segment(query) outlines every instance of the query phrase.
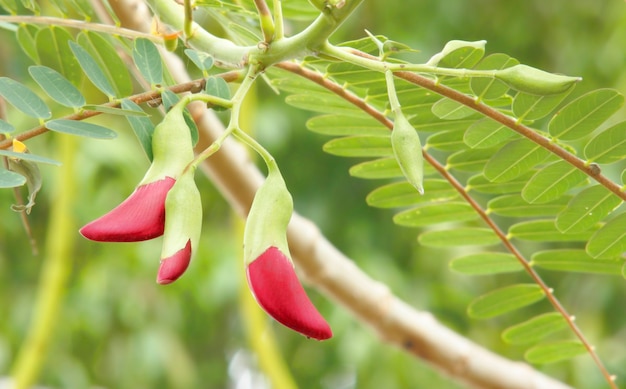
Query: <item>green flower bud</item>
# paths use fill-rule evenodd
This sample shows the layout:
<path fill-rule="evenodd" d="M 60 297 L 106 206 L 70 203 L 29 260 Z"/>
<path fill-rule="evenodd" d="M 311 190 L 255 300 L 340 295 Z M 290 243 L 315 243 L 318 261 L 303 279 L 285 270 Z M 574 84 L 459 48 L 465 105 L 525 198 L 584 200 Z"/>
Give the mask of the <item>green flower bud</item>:
<path fill-rule="evenodd" d="M 547 72 L 523 64 L 519 64 L 514 66 L 496 71 L 495 78 L 500 80 L 512 88 L 521 92 L 538 95 L 549 95 L 562 93 L 566 91 L 573 85 L 583 78 L 558 75 Z"/>
<path fill-rule="evenodd" d="M 421 142 L 419 136 L 416 131 L 400 110 L 398 109 L 396 113 L 393 130 L 391 134 L 391 143 L 395 157 L 405 177 L 411 185 L 415 187 L 421 195 L 424 193 L 423 184 L 423 158 Z"/>

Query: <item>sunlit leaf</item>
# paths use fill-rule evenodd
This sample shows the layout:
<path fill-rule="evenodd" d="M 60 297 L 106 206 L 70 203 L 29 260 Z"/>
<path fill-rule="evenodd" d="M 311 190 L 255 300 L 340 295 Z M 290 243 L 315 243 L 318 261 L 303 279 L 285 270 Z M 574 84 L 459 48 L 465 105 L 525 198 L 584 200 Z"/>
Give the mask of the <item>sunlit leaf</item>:
<path fill-rule="evenodd" d="M 453 40 L 446 43 L 446 44 L 440 53 L 435 54 L 428 62 L 429 65 L 451 68 L 471 68 L 480 61 L 484 54 L 486 41 L 483 40 L 471 42 L 469 41 Z"/>
<path fill-rule="evenodd" d="M 512 254 L 496 252 L 482 252 L 468 255 L 454 259 L 450 262 L 450 269 L 457 272 L 468 275 L 487 275 L 522 271 L 524 268 L 517 258 Z"/>
<path fill-rule="evenodd" d="M 586 354 L 587 350 L 583 344 L 578 341 L 570 340 L 566 341 L 562 341 L 534 346 L 525 353 L 525 358 L 528 362 L 536 364 L 549 364 L 572 358 L 579 355 Z"/>
<path fill-rule="evenodd" d="M 447 98 L 443 98 L 432 106 L 432 111 L 438 118 L 446 120 L 456 120 L 466 118 L 477 113 L 472 109 L 465 105 L 453 100 Z"/>
<path fill-rule="evenodd" d="M 556 223 L 556 227 L 562 232 L 570 232 L 572 233 L 585 231 L 595 225 L 607 216 L 611 212 L 622 203 L 622 200 L 603 186 L 599 185 L 595 185 L 584 189 L 575 196 L 564 210 L 557 216 Z"/>
<path fill-rule="evenodd" d="M 594 258 L 613 258 L 623 255 L 626 251 L 626 213 L 622 213 L 609 221 L 593 235 L 586 245 L 586 252 Z"/>
<path fill-rule="evenodd" d="M 564 93 L 549 95 L 543 95 L 531 94 L 520 92 L 516 95 L 513 101 L 512 108 L 513 112 L 517 118 L 529 121 L 541 119 L 551 113 L 565 98 L 573 89 L 573 87 Z"/>
<path fill-rule="evenodd" d="M 306 123 L 307 128 L 312 131 L 320 134 L 338 136 L 363 135 L 388 135 L 390 130 L 381 123 L 369 116 L 357 117 L 349 117 L 341 115 L 321 115 L 309 119 Z"/>
<path fill-rule="evenodd" d="M 584 181 L 587 177 L 585 173 L 565 161 L 560 160 L 549 165 L 538 171 L 527 183 L 522 192 L 522 197 L 530 203 L 543 203 L 552 201 L 560 197 L 570 189 Z"/>
<path fill-rule="evenodd" d="M 334 139 L 324 144 L 323 149 L 326 152 L 334 155 L 346 157 L 383 157 L 392 156 L 393 153 L 389 136 L 354 136 L 348 137 Z"/>
<path fill-rule="evenodd" d="M 481 99 L 495 99 L 505 94 L 510 89 L 507 85 L 500 81 L 494 78 L 485 78 L 475 77 L 471 79 L 470 84 L 473 93 Z M 495 53 L 483 58 L 474 69 L 481 70 L 494 70 L 501 69 L 516 65 L 520 62 L 513 58 L 501 53 Z"/>
<path fill-rule="evenodd" d="M 595 259 L 590 256 L 584 250 L 568 249 L 562 249 L 558 250 L 552 250 L 536 252 L 532 257 L 531 261 L 531 265 L 542 268 L 559 271 L 589 273 L 595 273 L 619 275 L 624 262 L 622 260 L 610 259 Z"/>
<path fill-rule="evenodd" d="M 405 181 L 389 184 L 376 189 L 367 195 L 366 200 L 369 205 L 374 207 L 385 208 L 403 207 L 420 203 L 449 200 L 458 197 L 458 193 L 453 189 L 447 181 L 438 179 L 427 179 L 423 182 L 424 190 L 424 195 L 419 194 L 415 188 L 409 183 Z"/>
<path fill-rule="evenodd" d="M 482 171 L 487 163 L 492 157 L 495 151 L 494 149 L 469 149 L 467 150 L 460 151 L 449 156 L 446 162 L 448 168 L 450 168 L 465 172 L 477 172 Z"/>
<path fill-rule="evenodd" d="M 105 127 L 91 123 L 79 121 L 62 119 L 49 120 L 45 125 L 47 128 L 53 131 L 63 133 L 86 137 L 100 139 L 113 139 L 118 135 L 113 131 Z"/>
<path fill-rule="evenodd" d="M 547 220 L 536 220 L 520 222 L 510 227 L 508 231 L 508 236 L 511 238 L 515 238 L 523 240 L 538 241 L 546 242 L 551 241 L 557 242 L 576 241 L 586 241 L 590 238 L 594 231 L 586 231 L 575 233 L 563 233 L 558 230 L 555 225 L 554 220 L 549 219 Z"/>
<path fill-rule="evenodd" d="M 116 97 L 116 91 L 107 78 L 105 74 L 93 57 L 82 47 L 78 44 L 70 40 L 69 44 L 72 51 L 89 80 L 101 91 L 110 98 Z"/>
<path fill-rule="evenodd" d="M 549 156 L 549 152 L 537 144 L 526 139 L 520 139 L 509 143 L 497 151 L 487 163 L 484 170 L 484 174 L 487 179 L 496 182 L 505 182 L 513 179 L 533 168 L 534 166 L 543 161 Z"/>
<path fill-rule="evenodd" d="M 20 174 L 4 169 L 0 169 L 0 188 L 10 188 L 22 186 L 26 183 L 26 178 Z"/>
<path fill-rule="evenodd" d="M 486 319 L 495 317 L 527 306 L 542 300 L 545 296 L 544 292 L 537 284 L 517 284 L 492 291 L 479 297 L 472 301 L 468 307 L 468 315 L 473 318 L 482 319 Z"/>
<path fill-rule="evenodd" d="M 621 122 L 595 136 L 584 148 L 584 154 L 588 161 L 603 164 L 609 164 L 623 160 L 626 156 L 626 122 Z"/>
<path fill-rule="evenodd" d="M 530 171 L 519 176 L 509 181 L 501 183 L 499 182 L 493 182 L 485 178 L 483 174 L 479 174 L 471 177 L 467 183 L 467 191 L 473 190 L 481 193 L 496 194 L 503 194 L 520 192 L 534 173 L 534 171 Z"/>
<path fill-rule="evenodd" d="M 531 204 L 529 203 L 519 195 L 515 194 L 497 197 L 489 201 L 488 206 L 488 211 L 502 216 L 515 217 L 526 217 L 549 216 L 555 215 L 562 211 L 567 205 L 570 197 L 562 197 L 556 200 L 550 202 L 539 204 Z"/>
<path fill-rule="evenodd" d="M 15 152 L 13 151 L 0 149 L 0 156 L 10 157 L 11 158 L 29 161 L 36 163 L 40 163 L 52 165 L 56 166 L 60 166 L 62 164 L 58 161 L 31 153 Z"/>
<path fill-rule="evenodd" d="M 473 208 L 468 203 L 454 202 L 444 202 L 446 203 L 424 204 L 415 208 L 396 214 L 393 219 L 396 224 L 409 227 L 418 227 L 440 223 L 449 222 L 459 222 L 477 219 L 477 215 Z"/>
<path fill-rule="evenodd" d="M 351 176 L 365 179 L 379 179 L 403 177 L 403 174 L 394 156 L 389 158 L 382 158 L 364 162 L 358 164 L 353 166 L 349 169 L 349 173 Z"/>
<path fill-rule="evenodd" d="M 573 140 L 581 138 L 590 133 L 616 112 L 624 104 L 624 96 L 615 90 L 609 89 L 599 89 L 588 93 L 571 102 L 561 109 L 552 119 L 549 124 L 549 132 L 554 137 L 563 140 Z"/>
<path fill-rule="evenodd" d="M 442 131 L 432 135 L 428 137 L 425 147 L 430 148 L 434 148 L 439 150 L 448 151 L 456 151 L 467 147 L 465 144 L 463 139 L 465 131 L 461 130 L 456 130 L 454 131 Z"/>
<path fill-rule="evenodd" d="M 352 104 L 330 93 L 311 92 L 306 94 L 299 94 L 287 96 L 285 100 L 287 104 L 298 108 L 315 112 L 353 116 L 362 116 L 363 112 Z"/>
<path fill-rule="evenodd" d="M 152 85 L 159 85 L 163 83 L 163 69 L 160 55 L 155 44 L 149 40 L 144 38 L 135 39 L 132 55 L 136 66 L 145 79 Z"/>
<path fill-rule="evenodd" d="M 493 230 L 486 228 L 457 228 L 453 229 L 428 231 L 421 233 L 418 237 L 418 242 L 424 246 L 439 247 L 474 246 L 481 246 L 497 244 L 501 242 Z"/>
<path fill-rule="evenodd" d="M 508 328 L 501 334 L 504 341 L 510 344 L 526 344 L 535 343 L 545 338 L 550 335 L 563 330 L 569 327 L 561 314 L 556 312 L 552 312 L 536 316 L 524 322 L 514 325 Z"/>
<path fill-rule="evenodd" d="M 152 161 L 153 157 L 152 148 L 152 136 L 155 127 L 151 120 L 147 117 L 143 117 L 127 116 L 127 119 L 141 145 L 149 160 Z M 121 103 L 121 107 L 126 110 L 131 110 L 144 113 L 141 107 L 128 99 L 124 99 Z"/>
<path fill-rule="evenodd" d="M 485 118 L 477 121 L 468 128 L 464 135 L 464 141 L 469 147 L 474 148 L 481 149 L 494 147 L 511 138 L 519 138 L 519 135 L 504 125 L 494 121 L 489 118 Z"/>
<path fill-rule="evenodd" d="M 44 91 L 55 101 L 62 105 L 73 108 L 80 108 L 86 103 L 85 99 L 79 90 L 70 83 L 66 78 L 56 71 L 50 68 L 43 66 L 29 66 L 29 72 L 33 78 Z"/>
<path fill-rule="evenodd" d="M 51 117 L 51 112 L 45 102 L 26 86 L 16 81 L 6 77 L 0 77 L 0 95 L 16 108 L 28 116 L 39 119 L 46 119 Z"/>

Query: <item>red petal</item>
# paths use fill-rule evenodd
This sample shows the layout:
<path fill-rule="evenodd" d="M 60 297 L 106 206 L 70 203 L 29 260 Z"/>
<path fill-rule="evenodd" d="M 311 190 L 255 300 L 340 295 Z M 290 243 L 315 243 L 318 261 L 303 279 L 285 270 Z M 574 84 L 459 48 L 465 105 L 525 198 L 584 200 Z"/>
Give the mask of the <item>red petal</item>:
<path fill-rule="evenodd" d="M 179 278 L 184 273 L 188 267 L 190 262 L 192 252 L 191 247 L 191 240 L 188 240 L 184 248 L 178 251 L 173 255 L 167 258 L 161 260 L 161 262 L 157 277 L 157 283 L 162 284 L 168 284 L 173 282 Z"/>
<path fill-rule="evenodd" d="M 254 296 L 261 307 L 271 316 L 282 324 L 308 337 L 320 340 L 324 340 L 332 337 L 332 332 L 328 324 L 310 301 L 298 279 L 291 263 L 285 255 L 277 248 L 272 246 L 247 266 L 247 279 Z"/>
<path fill-rule="evenodd" d="M 164 179 L 140 186 L 123 202 L 108 213 L 84 226 L 80 231 L 83 236 L 94 241 L 111 242 L 132 242 L 152 239 L 162 235 L 164 230 L 165 210 L 164 204 L 168 192 L 176 181 L 170 177 L 165 177 Z"/>

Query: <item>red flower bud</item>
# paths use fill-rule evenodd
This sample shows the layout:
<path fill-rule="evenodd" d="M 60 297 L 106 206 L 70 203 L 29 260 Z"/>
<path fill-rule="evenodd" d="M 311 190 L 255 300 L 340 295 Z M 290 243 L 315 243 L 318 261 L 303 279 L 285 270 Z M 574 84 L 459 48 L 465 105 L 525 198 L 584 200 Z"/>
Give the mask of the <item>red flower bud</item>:
<path fill-rule="evenodd" d="M 126 200 L 108 213 L 80 228 L 80 233 L 85 237 L 94 241 L 111 242 L 130 242 L 148 240 L 162 235 L 164 230 L 165 210 L 165 201 L 167 194 L 176 182 L 171 176 L 163 179 L 139 186 L 135 190 Z"/>
<path fill-rule="evenodd" d="M 162 258 L 157 277 L 157 282 L 164 285 L 171 283 L 178 279 L 186 270 L 190 263 L 192 251 L 191 244 L 191 240 L 188 240 L 184 248 L 181 249 L 173 255 L 167 258 Z"/>
<path fill-rule="evenodd" d="M 329 325 L 313 305 L 299 281 L 289 258 L 276 247 L 272 245 L 246 267 L 247 279 L 254 296 L 261 307 L 271 316 L 282 324 L 308 337 L 320 340 L 328 339 L 333 336 Z"/>

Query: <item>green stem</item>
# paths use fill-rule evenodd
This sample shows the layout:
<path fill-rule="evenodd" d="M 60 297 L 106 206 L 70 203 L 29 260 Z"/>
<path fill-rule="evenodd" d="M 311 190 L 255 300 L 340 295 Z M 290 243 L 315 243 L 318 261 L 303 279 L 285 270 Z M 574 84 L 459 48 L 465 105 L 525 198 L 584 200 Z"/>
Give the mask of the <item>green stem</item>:
<path fill-rule="evenodd" d="M 275 34 L 275 40 L 279 40 L 284 38 L 284 22 L 282 10 L 282 0 L 273 0 L 274 12 Z"/>
<path fill-rule="evenodd" d="M 186 39 L 190 39 L 193 34 L 193 26 L 192 28 L 193 20 L 193 10 L 191 2 L 193 0 L 184 0 L 184 25 L 183 32 Z"/>
<path fill-rule="evenodd" d="M 388 69 L 385 72 L 386 83 L 388 92 L 388 96 L 390 103 L 391 110 L 395 115 L 401 108 L 401 106 L 398 98 L 396 92 L 393 73 L 392 71 Z"/>
<path fill-rule="evenodd" d="M 267 4 L 264 0 L 254 0 L 255 5 L 259 16 L 260 24 L 264 39 L 264 42 L 268 43 L 268 44 L 274 40 L 275 32 L 275 27 L 273 19 L 271 13 Z"/>
<path fill-rule="evenodd" d="M 72 251 L 76 234 L 76 228 L 73 217 L 73 206 L 75 199 L 74 163 L 77 145 L 77 140 L 70 136 L 64 136 L 60 138 L 60 156 L 63 163 L 58 172 L 57 186 L 53 195 L 49 227 L 47 235 L 47 241 L 45 261 L 42 268 L 38 292 L 31 324 L 25 341 L 17 357 L 12 373 L 15 383 L 14 389 L 26 389 L 32 386 L 37 381 L 50 344 L 53 339 L 55 327 L 62 305 L 63 296 L 67 287 L 67 282 L 72 266 Z"/>

